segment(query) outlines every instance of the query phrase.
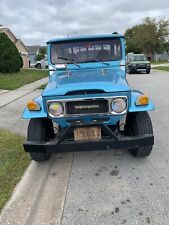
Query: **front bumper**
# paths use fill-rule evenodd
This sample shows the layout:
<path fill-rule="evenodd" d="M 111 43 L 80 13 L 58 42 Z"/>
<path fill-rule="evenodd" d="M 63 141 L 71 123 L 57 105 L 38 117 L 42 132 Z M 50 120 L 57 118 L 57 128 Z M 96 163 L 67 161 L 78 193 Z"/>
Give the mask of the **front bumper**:
<path fill-rule="evenodd" d="M 103 150 L 118 149 L 122 149 L 135 148 L 140 146 L 153 145 L 154 145 L 154 136 L 150 134 L 146 134 L 141 136 L 136 136 L 126 137 L 122 135 L 116 134 L 107 126 L 103 124 L 99 125 L 104 133 L 104 138 L 100 139 L 101 140 L 87 141 L 76 141 L 68 139 L 67 138 L 71 132 L 72 132 L 74 127 L 80 127 L 78 126 L 71 126 L 65 129 L 63 133 L 58 137 L 60 138 L 56 137 L 50 141 L 46 142 L 42 142 L 28 141 L 24 144 L 24 148 L 26 152 L 46 152 L 53 153 L 70 152 L 91 151 Z M 92 126 L 98 126 L 98 124 L 94 125 Z"/>
<path fill-rule="evenodd" d="M 152 69 L 150 67 L 150 66 L 147 65 L 141 66 L 139 64 L 135 66 L 131 66 L 131 69 L 134 71 L 144 71 Z"/>

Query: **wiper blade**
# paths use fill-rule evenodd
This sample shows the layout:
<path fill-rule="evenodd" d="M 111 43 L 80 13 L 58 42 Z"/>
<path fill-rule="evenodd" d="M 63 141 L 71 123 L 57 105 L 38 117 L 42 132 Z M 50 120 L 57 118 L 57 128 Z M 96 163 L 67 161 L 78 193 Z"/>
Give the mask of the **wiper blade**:
<path fill-rule="evenodd" d="M 79 69 L 80 67 L 81 66 L 77 64 L 75 60 L 68 58 L 58 56 L 58 59 L 62 59 L 62 60 L 70 62 L 77 66 Z"/>

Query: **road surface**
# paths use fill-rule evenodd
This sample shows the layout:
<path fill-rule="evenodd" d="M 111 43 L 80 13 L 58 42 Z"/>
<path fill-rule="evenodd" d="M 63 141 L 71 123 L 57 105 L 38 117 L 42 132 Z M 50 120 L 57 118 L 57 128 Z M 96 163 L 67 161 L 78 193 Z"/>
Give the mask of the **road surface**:
<path fill-rule="evenodd" d="M 169 102 L 168 98 L 169 94 L 169 73 L 157 71 L 152 71 L 150 75 L 128 75 L 128 80 L 133 89 L 138 89 L 151 96 L 156 106 L 156 110 L 150 113 L 153 123 L 155 138 L 155 145 L 152 153 L 150 157 L 146 159 L 141 159 L 133 158 L 127 151 L 85 152 L 54 155 L 48 162 L 39 164 L 32 161 L 22 180 L 17 186 L 11 199 L 3 211 L 0 218 L 0 224 L 7 225 L 74 225 L 120 225 L 124 224 L 129 225 L 142 225 L 146 224 L 161 225 L 168 225 L 169 215 L 169 141 Z M 20 121 L 20 115 L 24 105 L 27 100 L 38 94 L 36 90 L 4 107 L 0 111 L 0 125 L 19 133 L 26 134 L 26 130 L 27 122 Z M 4 117 L 6 122 L 5 126 Z"/>

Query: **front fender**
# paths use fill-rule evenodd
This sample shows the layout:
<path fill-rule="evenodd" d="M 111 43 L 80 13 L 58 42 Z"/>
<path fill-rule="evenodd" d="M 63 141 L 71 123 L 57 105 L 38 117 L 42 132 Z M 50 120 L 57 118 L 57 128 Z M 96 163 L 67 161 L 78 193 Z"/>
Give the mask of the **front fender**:
<path fill-rule="evenodd" d="M 46 118 L 47 116 L 47 114 L 44 110 L 42 98 L 42 96 L 40 96 L 36 98 L 35 97 L 34 101 L 39 103 L 41 107 L 41 110 L 39 111 L 29 111 L 27 107 L 25 107 L 22 117 L 24 119 L 39 118 Z"/>
<path fill-rule="evenodd" d="M 129 112 L 134 112 L 147 111 L 151 111 L 155 109 L 155 107 L 151 99 L 149 99 L 149 103 L 148 105 L 138 106 L 135 104 L 136 101 L 139 96 L 143 94 L 144 93 L 142 93 L 138 91 L 133 90 L 132 92 L 131 90 L 131 103 L 129 108 Z"/>

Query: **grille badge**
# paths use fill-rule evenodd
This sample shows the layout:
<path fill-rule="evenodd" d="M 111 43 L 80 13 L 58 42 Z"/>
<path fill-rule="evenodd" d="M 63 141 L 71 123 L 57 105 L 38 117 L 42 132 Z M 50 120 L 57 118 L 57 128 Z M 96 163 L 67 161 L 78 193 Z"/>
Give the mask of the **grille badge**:
<path fill-rule="evenodd" d="M 98 109 L 101 107 L 98 105 L 88 105 L 82 106 L 83 105 L 79 106 L 74 106 L 74 108 L 78 110 L 85 109 Z"/>

